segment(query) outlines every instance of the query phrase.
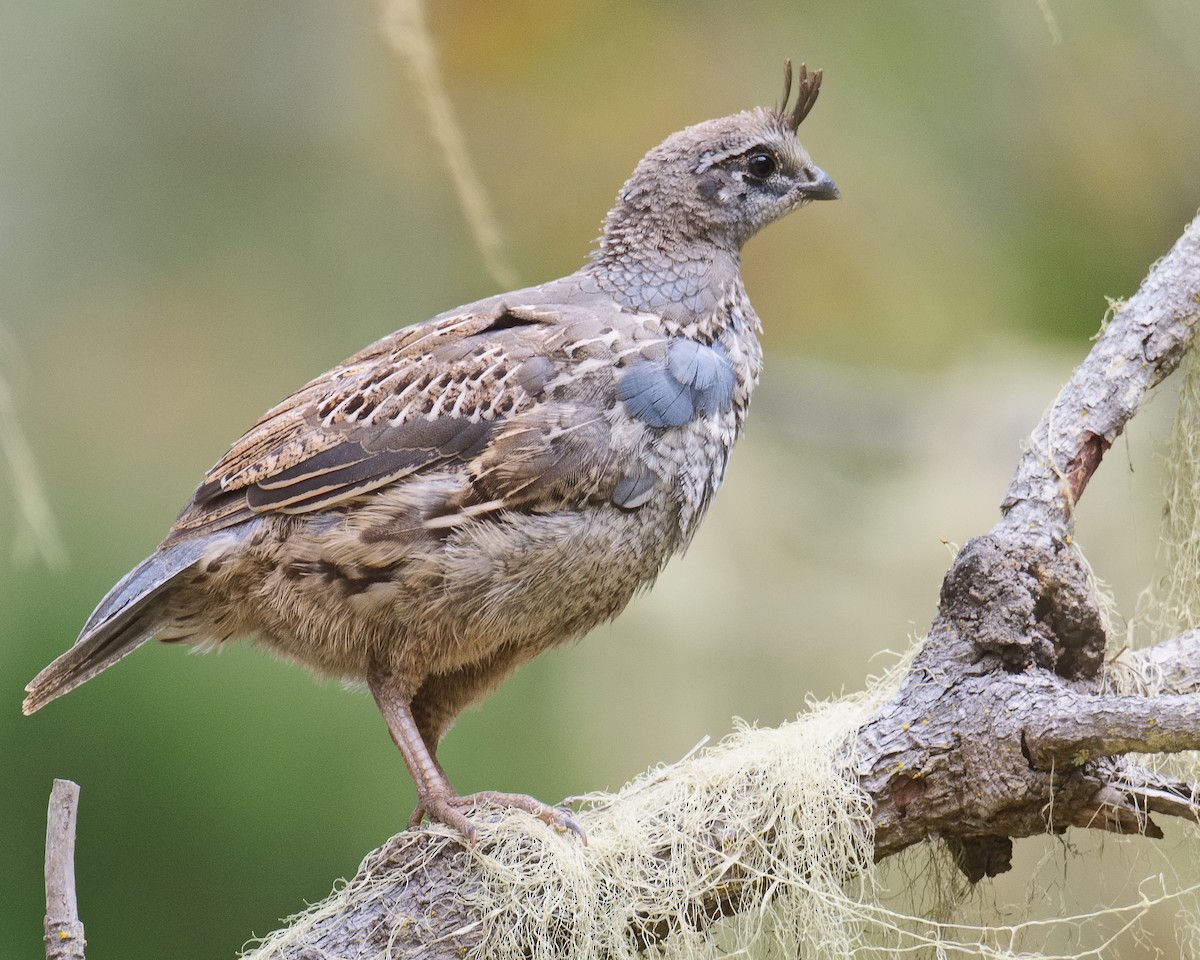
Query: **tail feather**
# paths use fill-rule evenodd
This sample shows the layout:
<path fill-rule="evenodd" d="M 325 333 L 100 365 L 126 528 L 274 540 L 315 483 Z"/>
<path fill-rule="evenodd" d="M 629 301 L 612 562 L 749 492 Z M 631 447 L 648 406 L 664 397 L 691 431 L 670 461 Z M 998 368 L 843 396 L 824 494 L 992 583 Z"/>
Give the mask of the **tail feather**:
<path fill-rule="evenodd" d="M 81 639 L 72 647 L 40 672 L 25 688 L 28 694 L 22 705 L 23 714 L 29 715 L 83 683 L 132 652 L 152 637 L 162 624 L 153 618 L 147 622 L 141 617 L 133 619 L 122 628 L 112 629 L 112 624 L 106 624 L 99 630 Z"/>
<path fill-rule="evenodd" d="M 39 673 L 26 688 L 28 695 L 23 704 L 23 712 L 28 715 L 78 686 L 134 651 L 167 624 L 169 613 L 165 596 L 179 575 L 193 568 L 213 542 L 211 538 L 201 537 L 177 542 L 161 549 L 140 563 L 112 588 L 89 618 L 75 644 Z"/>

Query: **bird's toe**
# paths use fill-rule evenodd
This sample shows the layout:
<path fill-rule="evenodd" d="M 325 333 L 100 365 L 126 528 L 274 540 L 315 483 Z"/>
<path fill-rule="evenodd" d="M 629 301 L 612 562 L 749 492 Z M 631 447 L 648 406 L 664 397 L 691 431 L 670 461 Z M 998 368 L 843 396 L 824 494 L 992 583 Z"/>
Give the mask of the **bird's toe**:
<path fill-rule="evenodd" d="M 489 808 L 522 810 L 560 831 L 574 833 L 586 846 L 587 834 L 580 822 L 569 810 L 547 804 L 528 795 L 493 791 L 484 791 L 468 795 L 431 796 L 421 799 L 409 820 L 409 829 L 418 825 L 424 816 L 451 827 L 473 843 L 477 836 L 477 829 L 463 812 Z"/>

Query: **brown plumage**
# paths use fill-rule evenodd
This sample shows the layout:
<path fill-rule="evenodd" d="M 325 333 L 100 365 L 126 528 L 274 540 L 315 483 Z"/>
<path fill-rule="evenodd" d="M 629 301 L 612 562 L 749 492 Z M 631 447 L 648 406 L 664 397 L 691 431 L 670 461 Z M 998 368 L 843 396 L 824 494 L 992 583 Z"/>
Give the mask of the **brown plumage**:
<path fill-rule="evenodd" d="M 457 795 L 436 759 L 436 747 L 458 712 L 490 691 L 519 664 L 617 614 L 690 539 L 720 483 L 761 368 L 758 326 L 739 274 L 740 247 L 755 231 L 810 200 L 835 198 L 838 190 L 801 147 L 794 132 L 815 101 L 822 75 L 800 68 L 796 103 L 788 109 L 793 76 L 787 64 L 784 102 L 778 110 L 760 108 L 686 128 L 648 153 L 620 192 L 593 257 L 580 271 L 559 280 L 479 301 L 386 336 L 299 390 L 263 416 L 210 471 L 157 551 L 119 582 L 96 608 L 75 644 L 30 682 L 24 708 L 30 714 L 150 640 L 222 642 L 245 635 L 322 675 L 367 682 L 416 783 L 421 813 L 473 834 L 464 810 L 481 805 L 516 806 L 560 827 L 582 832 L 569 813 L 520 794 Z"/>

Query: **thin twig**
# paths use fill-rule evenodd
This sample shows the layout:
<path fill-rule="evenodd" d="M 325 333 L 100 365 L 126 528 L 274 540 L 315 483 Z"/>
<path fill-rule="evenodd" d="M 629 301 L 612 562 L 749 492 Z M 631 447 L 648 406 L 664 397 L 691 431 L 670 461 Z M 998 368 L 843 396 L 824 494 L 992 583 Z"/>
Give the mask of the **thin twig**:
<path fill-rule="evenodd" d="M 48 809 L 45 863 L 46 912 L 45 921 L 45 951 L 47 960 L 84 960 L 85 939 L 83 926 L 79 919 L 75 887 L 74 857 L 79 786 L 70 781 L 55 778 Z"/>

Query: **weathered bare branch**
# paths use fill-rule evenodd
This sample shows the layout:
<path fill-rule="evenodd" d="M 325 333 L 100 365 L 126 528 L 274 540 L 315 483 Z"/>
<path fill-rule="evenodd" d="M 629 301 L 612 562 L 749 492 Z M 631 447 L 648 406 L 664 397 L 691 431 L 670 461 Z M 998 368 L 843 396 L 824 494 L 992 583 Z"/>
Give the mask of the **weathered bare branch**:
<path fill-rule="evenodd" d="M 870 800 L 875 856 L 880 859 L 930 837 L 946 838 L 962 871 L 972 880 L 1008 869 L 1012 839 L 1076 826 L 1160 836 L 1150 813 L 1198 819 L 1193 786 L 1164 779 L 1116 755 L 1200 748 L 1200 645 L 1190 633 L 1122 660 L 1130 671 L 1154 676 L 1146 694 L 1115 693 L 1105 681 L 1105 630 L 1087 568 L 1073 541 L 1073 509 L 1108 450 L 1153 387 L 1171 373 L 1191 347 L 1200 318 L 1200 216 L 1117 312 L 1034 431 L 1002 505 L 1002 518 L 990 532 L 965 544 L 946 575 L 931 632 L 892 696 L 869 715 L 846 746 L 847 768 Z M 480 854 L 437 832 L 416 831 L 397 836 L 368 857 L 350 890 L 370 876 L 370 896 L 345 898 L 345 911 L 303 921 L 302 933 L 259 953 L 259 957 L 457 958 L 478 945 L 482 927 L 477 908 Z M 749 875 L 727 854 L 729 837 L 712 836 L 710 860 L 695 865 L 708 878 L 697 900 L 681 912 L 679 924 L 702 925 L 763 895 L 762 878 Z M 629 937 L 643 946 L 673 935 L 672 925 L 645 926 L 634 920 Z M 581 816 L 590 834 L 602 835 L 605 810 L 587 810 Z M 671 809 L 654 812 L 669 824 Z M 753 838 L 770 844 L 770 832 Z"/>
<path fill-rule="evenodd" d="M 1025 523 L 1041 527 L 1046 534 L 1065 534 L 1070 526 L 1070 510 L 1079 499 L 1103 455 L 1138 410 L 1148 391 L 1170 375 L 1193 344 L 1200 312 L 1200 220 L 1193 220 L 1168 254 L 1156 264 L 1135 295 L 1119 307 L 1090 352 L 1039 423 L 1004 500 L 1005 527 L 1018 532 Z"/>
<path fill-rule="evenodd" d="M 1043 765 L 1055 762 L 1077 765 L 1100 756 L 1130 753 L 1172 753 L 1200 749 L 1200 697 L 1193 695 L 1169 695 L 1150 697 L 1099 695 L 1073 697 L 1065 695 L 1060 698 L 1055 712 L 1039 717 L 1037 733 L 1026 738 L 1031 761 Z"/>
<path fill-rule="evenodd" d="M 1147 648 L 1134 651 L 1122 651 L 1116 662 L 1119 666 L 1135 677 L 1142 692 L 1151 693 L 1172 693 L 1183 694 L 1200 692 L 1200 630 L 1193 629 Z"/>

